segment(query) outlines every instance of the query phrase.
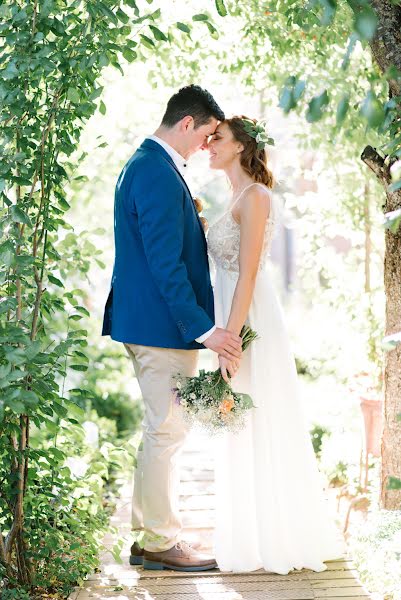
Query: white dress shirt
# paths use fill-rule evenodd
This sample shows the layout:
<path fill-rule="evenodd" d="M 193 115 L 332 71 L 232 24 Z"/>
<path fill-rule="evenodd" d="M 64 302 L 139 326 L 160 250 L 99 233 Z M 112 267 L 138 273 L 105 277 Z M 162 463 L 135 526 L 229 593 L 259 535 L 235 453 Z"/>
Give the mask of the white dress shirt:
<path fill-rule="evenodd" d="M 152 140 L 162 146 L 172 159 L 175 165 L 179 171 L 181 175 L 185 178 L 185 176 L 188 164 L 187 160 L 181 155 L 171 146 L 166 142 L 160 138 L 154 135 L 151 135 L 146 138 Z M 199 343 L 203 343 L 216 329 L 216 324 L 211 329 L 207 331 L 195 340 Z"/>

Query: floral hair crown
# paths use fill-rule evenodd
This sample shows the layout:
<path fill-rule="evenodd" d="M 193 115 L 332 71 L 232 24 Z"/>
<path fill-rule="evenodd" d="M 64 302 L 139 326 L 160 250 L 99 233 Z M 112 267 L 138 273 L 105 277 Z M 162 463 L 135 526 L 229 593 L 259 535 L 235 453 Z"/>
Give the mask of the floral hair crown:
<path fill-rule="evenodd" d="M 257 121 L 256 123 L 249 119 L 242 119 L 245 132 L 251 137 L 255 139 L 257 144 L 257 149 L 264 149 L 266 145 L 275 145 L 274 139 L 268 135 L 266 128 L 266 120 Z"/>

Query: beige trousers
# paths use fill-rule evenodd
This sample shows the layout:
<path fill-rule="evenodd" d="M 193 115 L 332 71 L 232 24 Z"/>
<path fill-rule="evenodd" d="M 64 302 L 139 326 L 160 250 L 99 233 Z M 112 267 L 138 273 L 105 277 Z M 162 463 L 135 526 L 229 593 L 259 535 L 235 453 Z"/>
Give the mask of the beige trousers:
<path fill-rule="evenodd" d="M 179 475 L 177 465 L 178 456 L 187 435 L 189 428 L 182 415 L 182 408 L 176 404 L 172 390 L 174 384 L 172 376 L 178 373 L 188 376 L 195 376 L 199 350 L 185 350 L 153 347 L 134 344 L 124 344 L 133 364 L 142 394 L 145 408 L 145 414 L 142 424 L 142 444 L 137 456 L 137 468 L 135 468 L 132 510 L 132 530 L 145 532 L 145 549 L 152 552 L 162 551 L 171 548 L 179 540 L 182 527 L 179 511 Z"/>

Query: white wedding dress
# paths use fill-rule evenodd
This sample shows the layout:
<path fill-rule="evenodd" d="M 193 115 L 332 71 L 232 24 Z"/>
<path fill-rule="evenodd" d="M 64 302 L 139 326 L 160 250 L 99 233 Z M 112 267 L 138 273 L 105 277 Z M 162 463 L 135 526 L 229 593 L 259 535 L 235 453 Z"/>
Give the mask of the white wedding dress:
<path fill-rule="evenodd" d="M 296 371 L 282 312 L 266 267 L 277 215 L 274 196 L 270 194 L 271 202 L 270 215 L 266 222 L 264 245 L 247 322 L 260 336 L 244 353 L 240 367 L 232 382 L 233 390 L 250 394 L 256 407 L 249 412 L 246 428 L 239 433 L 225 433 L 216 439 L 215 466 L 216 494 L 215 553 L 220 570 L 242 572 L 260 569 L 285 575 L 293 569 L 306 568 L 321 572 L 327 568 L 323 561 L 344 557 L 344 544 L 334 524 L 329 518 L 320 475 L 299 398 Z M 208 249 L 215 267 L 214 295 L 215 299 L 215 321 L 218 327 L 226 327 L 239 272 L 240 227 L 234 219 L 230 209 L 210 227 L 208 235 Z"/>

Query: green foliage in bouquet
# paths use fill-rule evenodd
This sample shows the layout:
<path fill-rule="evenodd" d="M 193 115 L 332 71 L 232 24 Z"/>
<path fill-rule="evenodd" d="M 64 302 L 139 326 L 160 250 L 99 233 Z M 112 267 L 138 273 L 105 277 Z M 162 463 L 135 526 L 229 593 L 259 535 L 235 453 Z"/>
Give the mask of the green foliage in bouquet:
<path fill-rule="evenodd" d="M 176 394 L 176 401 L 183 407 L 185 418 L 191 423 L 213 434 L 225 431 L 238 432 L 245 426 L 245 416 L 248 410 L 254 407 L 252 399 L 248 394 L 234 392 L 229 384 L 223 379 L 220 369 L 208 372 L 201 370 L 198 377 L 185 377 L 178 374 L 175 379 L 176 387 L 172 389 Z M 250 343 L 259 336 L 248 326 L 244 326 L 241 331 L 242 343 L 242 351 L 246 350 Z"/>

